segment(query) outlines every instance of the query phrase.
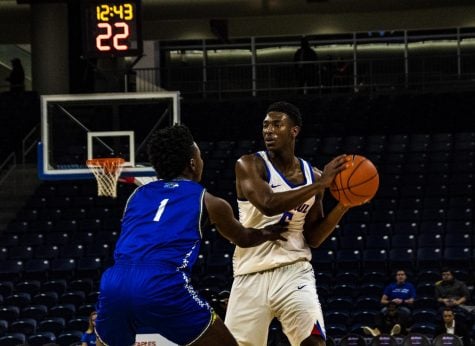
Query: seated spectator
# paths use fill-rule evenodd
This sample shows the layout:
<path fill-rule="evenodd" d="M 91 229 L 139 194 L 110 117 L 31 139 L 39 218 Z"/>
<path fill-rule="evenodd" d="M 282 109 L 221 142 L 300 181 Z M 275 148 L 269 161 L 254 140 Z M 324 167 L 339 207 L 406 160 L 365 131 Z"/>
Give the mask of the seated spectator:
<path fill-rule="evenodd" d="M 388 334 L 392 336 L 401 335 L 407 335 L 407 329 L 410 324 L 410 316 L 398 309 L 397 303 L 390 301 L 387 306 L 384 312 L 380 311 L 378 315 L 376 315 L 375 320 L 375 328 L 371 328 L 367 326 L 363 326 L 363 330 L 367 335 L 377 336 L 381 334 Z"/>
<path fill-rule="evenodd" d="M 441 275 L 442 279 L 435 284 L 435 298 L 440 305 L 439 312 L 441 316 L 446 307 L 449 307 L 458 315 L 466 320 L 468 319 L 467 311 L 470 311 L 469 307 L 465 305 L 468 302 L 470 295 L 468 288 L 465 283 L 455 278 L 451 269 L 446 267 L 441 269 Z"/>
<path fill-rule="evenodd" d="M 443 311 L 443 315 L 442 316 L 443 320 L 437 327 L 435 333 L 436 336 L 442 334 L 453 334 L 458 336 L 462 339 L 464 346 L 470 346 L 471 342 L 468 328 L 467 327 L 464 322 L 456 319 L 455 313 L 451 307 L 445 307 Z"/>
<path fill-rule="evenodd" d="M 396 271 L 396 281 L 392 283 L 385 287 L 384 292 L 381 298 L 381 303 L 385 306 L 382 312 L 385 313 L 384 309 L 385 310 L 390 302 L 395 303 L 399 311 L 409 316 L 416 296 L 416 289 L 412 283 L 406 282 L 407 276 L 404 270 L 400 269 Z"/>
<path fill-rule="evenodd" d="M 89 323 L 88 328 L 83 335 L 81 339 L 81 346 L 85 346 L 96 345 L 95 322 L 97 317 L 97 311 L 92 311 L 89 317 Z"/>

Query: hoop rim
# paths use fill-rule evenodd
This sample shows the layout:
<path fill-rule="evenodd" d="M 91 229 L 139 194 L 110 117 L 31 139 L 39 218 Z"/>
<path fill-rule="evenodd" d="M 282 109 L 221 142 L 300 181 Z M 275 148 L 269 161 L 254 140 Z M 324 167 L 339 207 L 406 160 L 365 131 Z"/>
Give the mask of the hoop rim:
<path fill-rule="evenodd" d="M 95 158 L 86 160 L 86 165 L 89 167 L 103 167 L 107 165 L 108 164 L 113 164 L 122 165 L 125 163 L 125 159 L 119 157 L 115 157 L 113 158 Z"/>

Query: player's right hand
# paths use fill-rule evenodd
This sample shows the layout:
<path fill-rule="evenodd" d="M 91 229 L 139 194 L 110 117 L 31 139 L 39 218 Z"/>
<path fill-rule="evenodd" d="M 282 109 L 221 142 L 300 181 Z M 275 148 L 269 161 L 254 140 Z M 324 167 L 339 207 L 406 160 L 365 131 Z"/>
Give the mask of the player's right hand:
<path fill-rule="evenodd" d="M 288 222 L 280 222 L 270 225 L 269 225 L 261 229 L 262 234 L 266 239 L 271 240 L 280 240 L 287 241 L 287 239 L 280 235 L 288 230 Z"/>
<path fill-rule="evenodd" d="M 350 155 L 343 154 L 336 157 L 324 166 L 324 168 L 320 178 L 320 183 L 326 187 L 329 187 L 335 178 L 336 175 L 347 168 L 353 163 L 349 162 L 352 160 Z"/>

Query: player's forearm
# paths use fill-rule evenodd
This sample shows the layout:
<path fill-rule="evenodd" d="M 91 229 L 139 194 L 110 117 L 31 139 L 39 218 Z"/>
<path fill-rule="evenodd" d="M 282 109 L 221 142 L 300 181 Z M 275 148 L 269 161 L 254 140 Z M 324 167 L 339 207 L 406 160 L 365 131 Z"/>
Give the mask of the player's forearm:
<path fill-rule="evenodd" d="M 317 182 L 316 183 L 294 190 L 282 192 L 277 192 L 273 193 L 263 200 L 262 203 L 254 203 L 263 214 L 267 216 L 273 216 L 293 209 L 297 207 L 314 196 L 321 193 L 324 190 L 325 186 Z"/>
<path fill-rule="evenodd" d="M 337 204 L 330 212 L 327 216 L 320 221 L 316 223 L 316 225 L 309 230 L 306 229 L 305 235 L 309 246 L 313 247 L 317 247 L 321 245 L 334 230 L 340 221 L 343 216 L 349 209 L 349 207 L 344 206 L 341 204 Z"/>
<path fill-rule="evenodd" d="M 240 232 L 240 235 L 234 242 L 236 245 L 242 248 L 247 248 L 256 246 L 261 244 L 269 240 L 269 238 L 265 236 L 261 229 L 248 228 L 244 228 L 242 232 Z"/>

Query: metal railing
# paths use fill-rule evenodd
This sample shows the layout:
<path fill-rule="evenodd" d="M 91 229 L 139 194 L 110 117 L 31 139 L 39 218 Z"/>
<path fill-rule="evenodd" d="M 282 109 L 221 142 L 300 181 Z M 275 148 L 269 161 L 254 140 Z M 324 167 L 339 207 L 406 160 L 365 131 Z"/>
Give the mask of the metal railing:
<path fill-rule="evenodd" d="M 28 155 L 35 151 L 34 150 L 40 138 L 40 124 L 36 124 L 28 133 L 22 140 L 21 153 L 21 166 L 25 166 L 27 162 Z M 0 189 L 17 167 L 19 166 L 17 158 L 17 154 L 15 152 L 11 152 L 0 164 Z"/>
<path fill-rule="evenodd" d="M 306 62 L 308 78 L 305 85 L 298 85 L 295 62 L 259 63 L 205 66 L 171 66 L 167 68 L 134 69 L 136 91 L 159 91 L 163 87 L 168 90 L 180 90 L 181 94 L 196 97 L 215 97 L 219 98 L 237 96 L 273 96 L 292 92 L 297 94 L 318 93 L 346 93 L 363 92 L 374 93 L 392 91 L 401 89 L 419 91 L 459 87 L 465 89 L 475 87 L 475 54 L 450 55 L 374 58 L 370 59 L 320 60 L 313 62 Z"/>
<path fill-rule="evenodd" d="M 15 153 L 13 152 L 12 151 L 0 165 L 0 187 L 5 183 L 7 179 L 17 166 L 17 162 Z"/>
<path fill-rule="evenodd" d="M 40 132 L 40 124 L 35 125 L 31 131 L 22 139 L 22 164 L 25 165 L 27 160 L 28 155 L 33 152 L 36 148 L 41 135 Z"/>

